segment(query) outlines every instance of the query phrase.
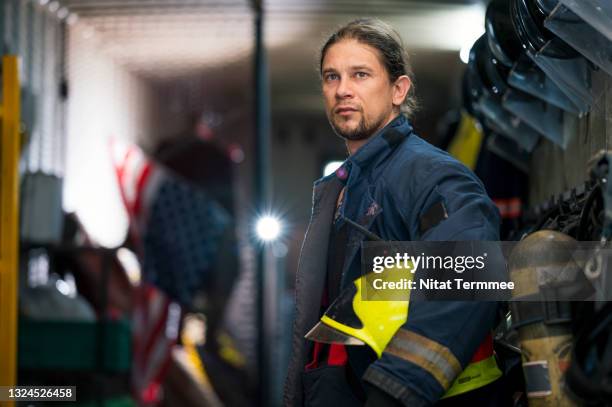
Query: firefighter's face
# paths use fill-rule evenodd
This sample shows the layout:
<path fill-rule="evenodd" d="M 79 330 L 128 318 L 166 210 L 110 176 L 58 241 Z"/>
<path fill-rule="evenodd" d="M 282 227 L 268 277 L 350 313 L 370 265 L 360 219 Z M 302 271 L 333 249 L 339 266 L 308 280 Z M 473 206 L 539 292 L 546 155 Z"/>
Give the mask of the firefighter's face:
<path fill-rule="evenodd" d="M 392 83 L 382 61 L 378 50 L 370 46 L 351 39 L 341 41 L 329 47 L 324 57 L 322 65 L 322 86 L 327 116 L 332 127 L 338 135 L 347 140 L 363 140 L 368 138 L 387 124 L 399 113 L 399 108 L 406 95 L 407 91 L 405 84 L 407 77 L 400 77 L 404 84 L 398 87 L 397 83 Z"/>

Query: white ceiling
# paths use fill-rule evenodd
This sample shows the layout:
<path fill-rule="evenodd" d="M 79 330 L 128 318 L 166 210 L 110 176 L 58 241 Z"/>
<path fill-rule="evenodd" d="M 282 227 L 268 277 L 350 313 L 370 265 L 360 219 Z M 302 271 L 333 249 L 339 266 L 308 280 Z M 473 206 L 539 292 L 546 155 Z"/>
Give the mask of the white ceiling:
<path fill-rule="evenodd" d="M 65 0 L 61 2 L 79 19 L 72 26 L 72 33 L 96 39 L 102 48 L 130 70 L 153 78 L 166 79 L 233 63 L 246 63 L 253 48 L 254 38 L 254 13 L 252 4 L 247 0 Z M 324 35 L 338 25 L 358 16 L 378 16 L 391 23 L 399 32 L 408 48 L 414 50 L 425 49 L 458 50 L 482 31 L 484 8 L 481 2 L 474 1 L 334 0 L 330 1 L 269 0 L 264 3 L 265 17 L 265 38 L 267 49 L 272 56 L 270 65 L 273 72 L 282 63 L 284 70 L 299 72 L 306 66 L 309 70 L 315 65 L 313 57 Z"/>

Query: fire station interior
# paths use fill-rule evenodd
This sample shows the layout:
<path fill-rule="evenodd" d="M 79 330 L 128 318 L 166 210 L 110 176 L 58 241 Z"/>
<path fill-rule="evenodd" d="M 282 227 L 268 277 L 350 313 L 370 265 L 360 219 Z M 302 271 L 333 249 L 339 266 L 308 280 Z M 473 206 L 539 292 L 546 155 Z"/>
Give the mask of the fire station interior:
<path fill-rule="evenodd" d="M 419 107 L 411 122 L 417 135 L 458 159 L 480 178 L 501 216 L 500 241 L 550 252 L 546 242 L 559 240 L 592 244 L 571 274 L 559 254 L 533 266 L 548 270 L 560 285 L 587 284 L 592 289 L 549 301 L 540 295 L 537 307 L 524 308 L 519 297 L 537 291 L 539 282 L 520 286 L 504 304 L 494 336 L 496 353 L 513 406 L 610 405 L 612 365 L 612 281 L 607 246 L 612 234 L 612 190 L 609 185 L 612 135 L 612 3 L 605 0 L 58 0 L 0 0 L 1 75 L 0 214 L 0 405 L 43 405 L 49 401 L 26 390 L 58 385 L 53 396 L 72 406 L 280 406 L 291 349 L 295 280 L 300 250 L 311 215 L 313 182 L 335 171 L 348 156 L 345 145 L 330 127 L 324 108 L 318 65 L 321 44 L 335 28 L 358 17 L 377 17 L 395 27 L 411 57 Z M 523 278 L 510 266 L 510 280 Z"/>

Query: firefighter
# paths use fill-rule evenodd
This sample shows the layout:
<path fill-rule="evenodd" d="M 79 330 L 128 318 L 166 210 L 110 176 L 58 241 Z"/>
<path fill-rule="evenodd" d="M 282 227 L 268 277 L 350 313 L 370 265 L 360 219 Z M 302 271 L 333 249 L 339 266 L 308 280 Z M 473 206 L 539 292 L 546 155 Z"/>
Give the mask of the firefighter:
<path fill-rule="evenodd" d="M 333 131 L 345 141 L 349 157 L 335 173 L 314 182 L 312 215 L 299 260 L 296 284 L 296 306 L 291 359 L 285 387 L 284 404 L 288 406 L 323 406 L 356 405 L 421 406 L 437 404 L 478 405 L 498 405 L 499 370 L 495 364 L 490 332 L 495 323 L 498 305 L 494 302 L 421 301 L 410 304 L 409 317 L 388 342 L 380 357 L 367 346 L 348 346 L 309 341 L 304 337 L 317 323 L 330 304 L 360 276 L 360 244 L 371 232 L 385 240 L 408 241 L 498 240 L 500 216 L 481 183 L 471 171 L 444 152 L 430 145 L 414 133 L 408 119 L 415 106 L 411 68 L 397 33 L 385 23 L 374 19 L 358 19 L 335 31 L 323 45 L 320 60 L 320 71 L 326 112 Z M 477 374 L 490 379 L 455 383 L 455 379 L 469 366 L 477 365 Z M 350 222 L 356 222 L 360 228 L 351 227 Z"/>

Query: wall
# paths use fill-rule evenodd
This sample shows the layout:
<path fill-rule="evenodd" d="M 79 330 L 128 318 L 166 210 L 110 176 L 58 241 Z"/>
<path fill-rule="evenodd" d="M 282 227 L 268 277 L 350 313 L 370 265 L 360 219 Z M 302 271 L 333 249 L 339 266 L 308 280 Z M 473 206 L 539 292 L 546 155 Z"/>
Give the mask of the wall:
<path fill-rule="evenodd" d="M 67 67 L 69 86 L 65 189 L 64 187 L 64 206 L 67 210 L 76 212 L 88 231 L 100 243 L 106 246 L 117 246 L 123 241 L 127 228 L 127 216 L 123 208 L 112 163 L 109 142 L 111 138 L 123 142 L 131 143 L 147 138 L 153 131 L 152 117 L 154 98 L 152 87 L 148 82 L 131 73 L 105 53 L 106 45 L 100 35 L 92 28 L 79 22 L 71 26 L 68 34 Z"/>
<path fill-rule="evenodd" d="M 56 205 L 39 205 L 45 198 L 22 186 L 22 220 L 38 216 L 44 217 L 40 227 L 44 228 L 46 224 L 56 224 L 61 215 L 63 181 L 63 206 L 65 210 L 76 211 L 89 233 L 100 243 L 106 246 L 116 246 L 123 240 L 127 226 L 127 219 L 121 203 L 111 162 L 108 141 L 111 136 L 124 141 L 145 140 L 152 130 L 151 117 L 154 102 L 151 87 L 146 81 L 132 74 L 112 59 L 105 50 L 107 46 L 92 28 L 70 16 L 70 12 L 58 2 L 43 2 L 36 0 L 7 0 L 0 3 L 0 34 L 2 53 L 19 55 L 21 60 L 20 73 L 22 88 L 22 117 L 25 133 L 25 141 L 20 163 L 23 183 L 33 173 L 59 178 L 61 183 L 54 183 L 53 191 L 47 195 Z M 65 77 L 68 82 L 68 94 L 66 98 L 61 86 Z"/>
<path fill-rule="evenodd" d="M 58 18 L 59 9 L 51 10 L 40 5 L 39 1 L 25 0 L 7 0 L 0 3 L 0 34 L 2 54 L 11 54 L 20 56 L 20 80 L 22 88 L 22 117 L 25 133 L 25 144 L 21 161 L 21 172 L 27 171 L 31 172 L 40 171 L 46 174 L 60 175 L 63 171 L 62 156 L 63 145 L 61 135 L 64 124 L 63 115 L 64 104 L 59 92 L 62 70 L 61 48 L 62 44 L 62 19 Z M 63 8 L 62 13 L 68 12 Z"/>
<path fill-rule="evenodd" d="M 564 119 L 564 130 L 570 137 L 568 147 L 564 150 L 545 140 L 541 141 L 532 155 L 530 171 L 529 202 L 530 208 L 549 199 L 552 195 L 556 195 L 581 184 L 588 179 L 588 162 L 595 153 L 603 149 L 612 148 L 612 78 L 600 72 L 594 78 L 594 86 L 603 90 L 601 97 L 595 102 L 591 112 L 580 119 L 576 125 L 569 119 Z"/>

